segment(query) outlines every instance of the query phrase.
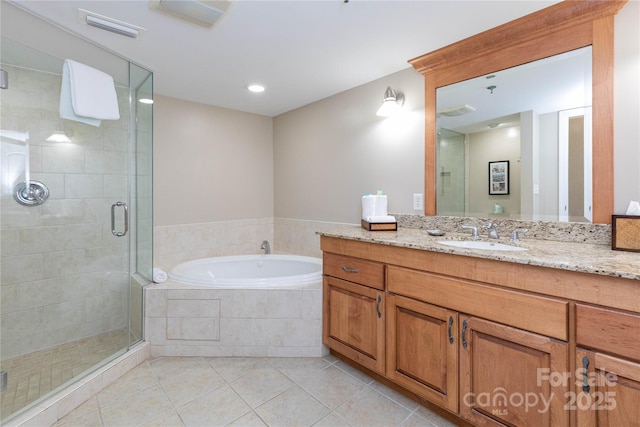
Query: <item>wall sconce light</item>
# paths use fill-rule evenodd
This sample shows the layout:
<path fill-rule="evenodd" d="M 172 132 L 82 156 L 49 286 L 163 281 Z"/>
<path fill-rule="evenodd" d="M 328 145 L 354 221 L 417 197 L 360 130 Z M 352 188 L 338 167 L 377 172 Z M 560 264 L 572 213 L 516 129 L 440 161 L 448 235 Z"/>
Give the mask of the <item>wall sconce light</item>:
<path fill-rule="evenodd" d="M 391 87 L 387 87 L 384 95 L 383 102 L 381 106 L 378 110 L 376 114 L 382 117 L 388 117 L 398 113 L 404 104 L 405 98 L 403 94 L 399 92 L 394 91 Z"/>

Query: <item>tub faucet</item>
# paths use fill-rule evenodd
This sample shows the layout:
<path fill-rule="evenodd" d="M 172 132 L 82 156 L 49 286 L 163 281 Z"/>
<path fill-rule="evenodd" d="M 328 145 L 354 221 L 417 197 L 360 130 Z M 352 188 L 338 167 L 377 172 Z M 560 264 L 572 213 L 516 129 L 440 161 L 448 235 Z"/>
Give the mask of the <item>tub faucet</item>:
<path fill-rule="evenodd" d="M 260 248 L 265 251 L 265 254 L 269 254 L 271 253 L 270 246 L 269 242 L 266 240 L 265 239 L 262 243 Z"/>
<path fill-rule="evenodd" d="M 487 221 L 482 227 L 483 229 L 488 231 L 488 237 L 491 239 L 498 239 L 499 237 L 496 227 L 496 224 L 495 224 L 490 221 Z"/>

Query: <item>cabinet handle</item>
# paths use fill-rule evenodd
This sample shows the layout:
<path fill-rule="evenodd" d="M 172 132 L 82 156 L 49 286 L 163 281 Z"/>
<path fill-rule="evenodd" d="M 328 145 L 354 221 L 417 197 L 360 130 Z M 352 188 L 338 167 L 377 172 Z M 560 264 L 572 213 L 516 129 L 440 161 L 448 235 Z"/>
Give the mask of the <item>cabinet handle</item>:
<path fill-rule="evenodd" d="M 376 309 L 378 318 L 381 318 L 382 313 L 381 312 L 379 307 L 381 302 L 381 295 L 378 295 L 377 300 Z"/>
<path fill-rule="evenodd" d="M 356 269 L 351 269 L 345 266 L 342 266 L 342 270 L 345 272 L 350 273 L 358 273 L 358 270 Z"/>
<path fill-rule="evenodd" d="M 465 320 L 463 321 L 462 334 L 462 344 L 464 349 L 466 349 L 468 345 L 465 335 L 466 335 L 466 331 L 468 326 L 468 322 Z"/>
<path fill-rule="evenodd" d="M 588 372 L 587 370 L 590 363 L 588 356 L 584 356 L 582 360 L 583 368 L 583 384 L 582 389 L 584 393 L 589 393 L 590 389 L 590 387 L 588 383 Z"/>
<path fill-rule="evenodd" d="M 449 317 L 448 328 L 448 335 L 450 344 L 452 344 L 454 343 L 454 339 L 452 333 L 452 328 L 454 320 L 452 316 Z"/>

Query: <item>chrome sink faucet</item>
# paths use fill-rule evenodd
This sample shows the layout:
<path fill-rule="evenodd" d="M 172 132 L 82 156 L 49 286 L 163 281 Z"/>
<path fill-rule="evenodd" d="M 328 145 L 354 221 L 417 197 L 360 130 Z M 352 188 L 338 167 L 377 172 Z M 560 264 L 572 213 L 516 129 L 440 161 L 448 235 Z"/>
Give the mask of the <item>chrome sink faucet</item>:
<path fill-rule="evenodd" d="M 516 228 L 512 233 L 510 240 L 510 241 L 514 242 L 518 242 L 520 240 L 519 237 L 520 233 L 525 233 L 529 230 L 525 228 Z"/>
<path fill-rule="evenodd" d="M 461 228 L 464 229 L 470 229 L 471 231 L 471 237 L 475 239 L 479 238 L 478 228 L 474 226 L 468 225 L 462 225 Z"/>
<path fill-rule="evenodd" d="M 483 229 L 488 231 L 488 237 L 491 239 L 499 239 L 499 236 L 496 228 L 496 224 L 495 224 L 490 221 L 487 221 L 482 227 Z"/>
<path fill-rule="evenodd" d="M 271 253 L 269 241 L 265 240 L 261 243 L 261 247 L 260 248 L 265 251 L 265 254 L 269 254 Z"/>

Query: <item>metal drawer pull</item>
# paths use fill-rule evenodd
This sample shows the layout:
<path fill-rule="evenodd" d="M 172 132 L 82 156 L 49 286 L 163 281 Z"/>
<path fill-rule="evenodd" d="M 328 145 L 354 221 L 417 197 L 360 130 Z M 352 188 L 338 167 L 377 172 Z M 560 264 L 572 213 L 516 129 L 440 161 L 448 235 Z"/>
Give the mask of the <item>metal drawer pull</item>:
<path fill-rule="evenodd" d="M 111 222 L 112 234 L 117 237 L 122 237 L 126 235 L 128 231 L 128 208 L 125 202 L 117 202 L 111 206 Z M 123 207 L 124 211 L 124 231 L 116 231 L 115 226 L 115 207 Z"/>
<path fill-rule="evenodd" d="M 583 368 L 583 384 L 582 389 L 584 393 L 589 393 L 590 389 L 590 387 L 588 383 L 588 372 L 587 370 L 590 363 L 588 356 L 584 356 L 582 360 Z"/>
<path fill-rule="evenodd" d="M 358 273 L 358 270 L 356 269 L 351 269 L 345 266 L 342 266 L 342 270 L 348 273 Z"/>
<path fill-rule="evenodd" d="M 376 309 L 378 318 L 381 318 L 381 314 L 382 315 L 379 307 L 381 302 L 381 297 L 382 296 L 378 295 L 377 300 Z"/>
<path fill-rule="evenodd" d="M 450 344 L 452 344 L 454 343 L 454 339 L 452 333 L 452 328 L 454 320 L 452 316 L 449 317 L 448 328 L 448 335 Z"/>
<path fill-rule="evenodd" d="M 465 335 L 466 334 L 466 330 L 468 326 L 468 324 L 466 320 L 463 321 L 462 336 L 462 344 L 464 349 L 466 349 L 468 345 Z"/>

